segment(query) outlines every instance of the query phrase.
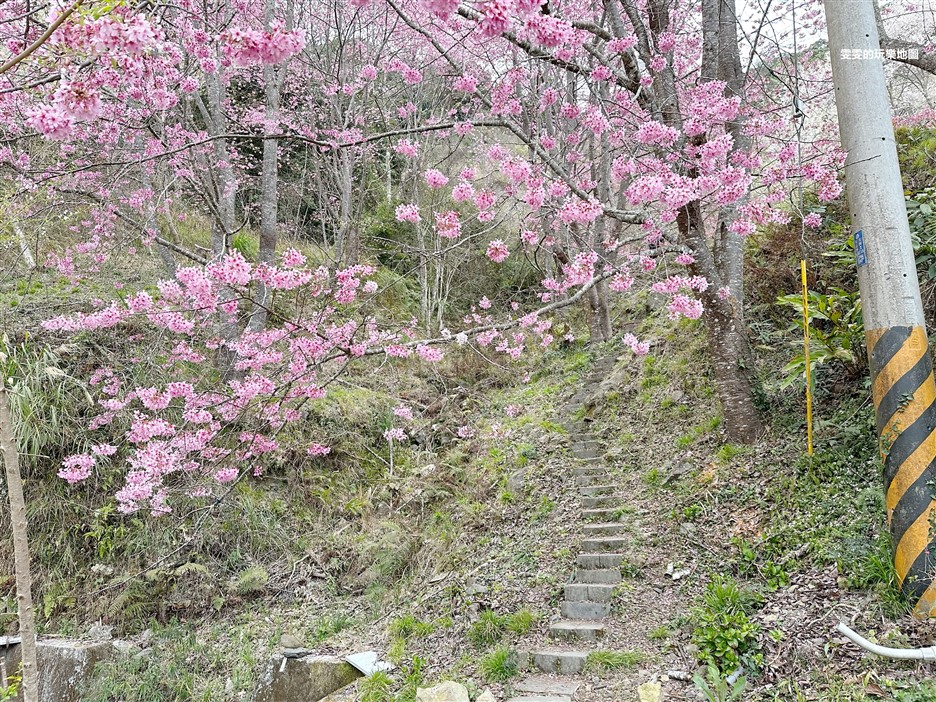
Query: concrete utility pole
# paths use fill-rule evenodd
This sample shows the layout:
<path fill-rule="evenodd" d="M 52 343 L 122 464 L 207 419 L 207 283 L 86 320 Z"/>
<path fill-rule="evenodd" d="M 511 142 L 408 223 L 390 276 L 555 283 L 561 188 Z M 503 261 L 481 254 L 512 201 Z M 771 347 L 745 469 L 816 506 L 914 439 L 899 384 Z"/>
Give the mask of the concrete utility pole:
<path fill-rule="evenodd" d="M 845 169 L 848 205 L 851 217 L 880 448 L 884 463 L 887 514 L 895 550 L 894 561 L 901 588 L 920 617 L 936 616 L 936 586 L 934 576 L 936 540 L 932 538 L 930 520 L 936 506 L 930 482 L 936 479 L 936 393 L 893 129 L 872 0 L 824 0 L 842 146 L 848 153 Z"/>

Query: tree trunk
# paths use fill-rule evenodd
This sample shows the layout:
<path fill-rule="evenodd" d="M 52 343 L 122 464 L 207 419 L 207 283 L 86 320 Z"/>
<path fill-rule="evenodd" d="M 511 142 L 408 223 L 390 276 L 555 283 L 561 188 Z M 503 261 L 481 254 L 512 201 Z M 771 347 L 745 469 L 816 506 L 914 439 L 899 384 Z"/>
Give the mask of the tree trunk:
<path fill-rule="evenodd" d="M 17 237 L 23 261 L 27 269 L 31 271 L 37 267 L 30 247 L 23 230 L 16 220 L 12 220 L 12 226 Z"/>
<path fill-rule="evenodd" d="M 586 297 L 587 312 L 590 335 L 590 344 L 603 343 L 611 339 L 612 331 L 608 298 L 609 290 L 605 281 L 601 281 L 589 290 Z"/>
<path fill-rule="evenodd" d="M 350 149 L 343 149 L 340 155 L 339 184 L 339 228 L 336 236 L 337 248 L 336 257 L 341 267 L 346 268 L 355 265 L 360 258 L 360 245 L 358 229 L 353 220 L 353 156 Z"/>
<path fill-rule="evenodd" d="M 278 212 L 278 140 L 274 138 L 265 138 L 263 144 L 261 184 L 259 263 L 273 264 L 278 238 L 277 224 Z M 266 108 L 264 132 L 274 128 L 278 129 L 280 100 L 279 74 L 273 66 L 265 66 L 264 73 Z M 252 313 L 247 328 L 253 332 L 260 332 L 265 328 L 269 306 L 272 299 L 272 292 L 263 282 L 258 282 L 254 296 Z"/>
<path fill-rule="evenodd" d="M 695 261 L 690 267 L 693 274 L 705 277 L 713 284 L 700 296 L 706 309 L 702 319 L 705 325 L 711 360 L 714 369 L 716 389 L 721 403 L 725 425 L 729 440 L 736 443 L 750 444 L 757 440 L 763 429 L 762 421 L 753 401 L 753 386 L 752 381 L 753 361 L 740 312 L 740 306 L 735 298 L 721 299 L 717 292 L 720 279 L 714 257 L 705 244 L 702 210 L 699 201 L 692 201 L 680 210 L 676 219 L 681 241 L 690 247 L 695 255 Z"/>
<path fill-rule="evenodd" d="M 38 679 L 34 614 L 31 592 L 31 580 L 26 511 L 18 459 L 18 451 L 13 427 L 9 401 L 5 386 L 6 378 L 0 378 L 0 450 L 3 456 L 10 505 L 14 555 L 14 564 L 21 642 L 23 677 L 23 702 L 38 702 Z"/>
<path fill-rule="evenodd" d="M 235 229 L 235 211 L 237 184 L 225 138 L 216 138 L 213 143 L 217 164 L 215 203 L 217 210 L 212 231 L 212 257 L 218 261 L 227 253 L 231 236 Z M 236 316 L 220 309 L 218 331 L 222 341 L 216 352 L 215 363 L 225 381 L 237 376 L 234 369 L 235 355 L 232 346 L 240 334 Z M 225 113 L 226 91 L 217 73 L 207 75 L 207 92 L 212 136 L 224 135 L 227 130 L 227 118 Z M 220 305 L 234 301 L 237 293 L 228 286 L 223 286 L 219 293 Z"/>

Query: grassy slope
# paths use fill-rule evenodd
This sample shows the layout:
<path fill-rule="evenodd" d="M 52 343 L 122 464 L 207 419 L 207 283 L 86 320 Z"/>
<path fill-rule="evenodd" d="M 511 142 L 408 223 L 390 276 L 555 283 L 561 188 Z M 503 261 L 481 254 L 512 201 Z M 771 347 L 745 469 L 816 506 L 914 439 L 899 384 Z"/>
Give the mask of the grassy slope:
<path fill-rule="evenodd" d="M 388 693 L 407 700 L 415 682 L 454 676 L 481 687 L 488 678 L 511 672 L 496 650 L 529 646 L 541 641 L 575 557 L 576 496 L 564 480 L 570 463 L 555 409 L 586 373 L 592 356 L 577 347 L 526 360 L 520 369 L 504 369 L 473 354 L 452 354 L 441 367 L 365 367 L 316 408 L 315 423 L 336 445 L 335 457 L 314 464 L 287 455 L 262 480 L 242 486 L 196 535 L 184 556 L 165 563 L 148 578 L 125 585 L 122 578 L 180 544 L 176 525 L 116 517 L 106 500 L 107 478 L 77 494 L 53 476 L 55 433 L 30 480 L 31 523 L 43 626 L 50 632 L 79 633 L 100 617 L 131 638 L 148 629 L 153 653 L 104 671 L 88 702 L 246 698 L 256 673 L 284 631 L 325 652 L 377 648 L 401 665 Z M 751 678 L 752 699 L 844 701 L 891 697 L 910 702 L 934 693 L 910 691 L 920 672 L 911 666 L 866 660 L 831 635 L 835 620 L 846 617 L 881 640 L 905 646 L 924 643 L 925 629 L 902 614 L 892 584 L 869 407 L 860 397 L 826 397 L 819 407 L 818 455 L 804 461 L 801 404 L 791 391 L 764 402 L 773 422 L 770 434 L 754 448 L 725 445 L 696 325 L 645 324 L 642 333 L 658 342 L 645 360 L 622 356 L 612 382 L 597 394 L 591 415 L 609 443 L 614 469 L 631 504 L 622 517 L 632 523 L 635 543 L 606 647 L 633 653 L 592 672 L 586 694 L 600 700 L 633 694 L 633 685 L 669 669 L 690 669 L 718 635 L 694 635 L 713 574 L 725 575 L 761 596 L 748 617 L 757 627 L 747 653 L 760 656 L 761 675 Z M 41 314 L 73 304 L 58 284 L 40 275 L 3 293 L 28 327 Z M 392 468 L 381 434 L 401 399 L 421 410 L 417 442 L 395 455 Z M 36 407 L 58 402 L 83 407 L 77 390 L 39 378 Z M 50 361 L 75 379 L 88 375 L 81 354 L 66 350 Z M 762 359 L 763 376 L 770 379 L 786 360 L 781 352 Z M 15 604 L 7 578 L 1 615 L 11 624 Z M 477 429 L 479 438 L 460 442 L 452 431 L 466 422 Z M 130 354 L 115 337 L 98 342 L 127 361 Z M 669 682 L 671 698 L 688 698 L 684 684 Z M 671 566 L 689 574 L 675 580 L 666 573 Z M 516 418 L 504 414 L 508 404 L 523 408 Z"/>

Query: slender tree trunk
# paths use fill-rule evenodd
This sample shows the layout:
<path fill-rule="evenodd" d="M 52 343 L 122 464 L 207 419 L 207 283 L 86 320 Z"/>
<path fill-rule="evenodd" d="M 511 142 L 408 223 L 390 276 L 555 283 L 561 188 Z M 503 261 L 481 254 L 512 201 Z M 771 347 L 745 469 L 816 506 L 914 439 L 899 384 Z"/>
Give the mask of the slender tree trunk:
<path fill-rule="evenodd" d="M 212 235 L 212 256 L 216 261 L 227 253 L 231 236 L 235 229 L 235 210 L 237 183 L 226 139 L 217 137 L 213 143 L 217 165 L 215 202 L 217 208 Z M 220 310 L 218 331 L 222 341 L 216 352 L 216 365 L 225 381 L 235 377 L 234 363 L 235 355 L 232 346 L 240 334 L 236 315 Z M 207 76 L 208 109 L 214 136 L 225 134 L 227 128 L 227 119 L 225 114 L 226 90 L 216 72 Z M 224 285 L 219 292 L 219 302 L 223 305 L 236 299 L 236 291 Z"/>
<path fill-rule="evenodd" d="M 21 642 L 23 674 L 23 702 L 38 702 L 38 679 L 34 612 L 31 594 L 31 579 L 26 510 L 18 458 L 18 449 L 13 427 L 9 401 L 5 386 L 6 378 L 0 378 L 0 450 L 3 456 L 10 506 L 14 553 L 14 564 Z"/>
<path fill-rule="evenodd" d="M 358 229 L 353 222 L 353 156 L 350 149 L 343 149 L 339 158 L 340 169 L 339 174 L 339 229 L 336 237 L 337 241 L 337 259 L 342 267 L 354 266 L 360 258 L 360 245 L 358 233 Z"/>
<path fill-rule="evenodd" d="M 263 144 L 261 185 L 259 263 L 273 264 L 278 238 L 277 222 L 278 214 L 278 140 L 274 138 L 265 138 Z M 278 71 L 272 66 L 265 66 L 264 71 L 265 94 L 266 106 L 264 132 L 279 128 L 280 88 Z M 265 328 L 269 306 L 272 299 L 272 292 L 263 282 L 258 282 L 254 297 L 253 309 L 247 326 L 250 331 L 259 332 Z M 268 16 L 273 6 L 268 1 Z M 269 15 L 266 24 L 270 24 Z"/>
<path fill-rule="evenodd" d="M 22 259 L 27 269 L 32 270 L 36 268 L 35 260 L 24 232 L 17 221 L 13 219 L 12 226 L 17 237 L 21 253 Z"/>

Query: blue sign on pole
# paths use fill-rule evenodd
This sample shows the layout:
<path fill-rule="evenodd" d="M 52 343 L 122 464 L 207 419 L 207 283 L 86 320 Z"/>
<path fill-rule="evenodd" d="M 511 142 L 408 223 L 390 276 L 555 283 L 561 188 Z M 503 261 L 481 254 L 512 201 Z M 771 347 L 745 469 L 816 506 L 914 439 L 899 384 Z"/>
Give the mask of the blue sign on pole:
<path fill-rule="evenodd" d="M 853 237 L 855 254 L 857 267 L 862 267 L 867 265 L 867 256 L 863 236 L 863 231 L 859 229 L 859 230 L 855 232 Z"/>

